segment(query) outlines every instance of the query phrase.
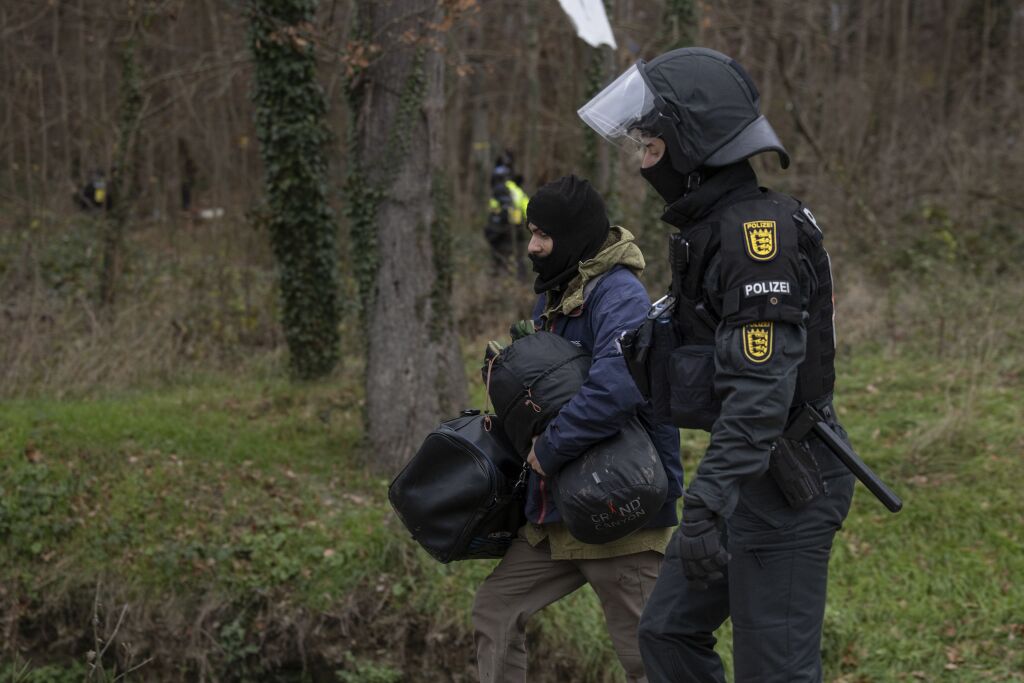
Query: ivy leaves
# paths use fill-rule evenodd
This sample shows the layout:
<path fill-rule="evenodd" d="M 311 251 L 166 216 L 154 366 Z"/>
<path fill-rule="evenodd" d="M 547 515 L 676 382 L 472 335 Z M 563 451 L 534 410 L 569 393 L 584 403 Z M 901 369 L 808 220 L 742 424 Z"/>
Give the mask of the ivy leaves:
<path fill-rule="evenodd" d="M 300 379 L 310 379 L 327 375 L 336 365 L 340 351 L 336 224 L 327 200 L 327 161 L 325 150 L 331 138 L 325 123 L 326 106 L 322 90 L 316 82 L 316 61 L 309 30 L 315 9 L 315 0 L 254 0 L 250 6 L 250 47 L 255 61 L 255 82 L 252 97 L 256 111 L 256 126 L 264 164 L 271 241 L 279 270 L 284 334 L 289 347 L 291 372 Z"/>

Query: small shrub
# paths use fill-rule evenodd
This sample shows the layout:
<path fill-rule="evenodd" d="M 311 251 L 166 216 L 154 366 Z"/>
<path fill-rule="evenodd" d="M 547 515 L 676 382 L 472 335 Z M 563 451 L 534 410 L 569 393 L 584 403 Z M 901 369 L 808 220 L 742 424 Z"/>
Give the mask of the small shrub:
<path fill-rule="evenodd" d="M 401 671 L 397 670 L 386 664 L 382 664 L 377 662 L 358 659 L 350 653 L 346 653 L 345 659 L 347 668 L 335 672 L 342 683 L 399 683 L 404 679 Z"/>
<path fill-rule="evenodd" d="M 12 555 L 24 557 L 37 557 L 56 545 L 74 529 L 75 525 L 71 507 L 72 499 L 78 489 L 77 481 L 66 468 L 43 463 L 21 462 L 16 460 L 5 463 L 0 473 L 0 538 L 6 541 L 5 546 Z M 28 457 L 40 457 L 33 448 L 28 448 Z"/>
<path fill-rule="evenodd" d="M 31 660 L 23 660 L 17 655 L 14 660 L 8 663 L 0 662 L 0 681 L 7 683 L 81 683 L 87 676 L 86 667 L 82 664 L 77 662 L 71 663 L 65 666 L 50 664 L 34 666 Z"/>

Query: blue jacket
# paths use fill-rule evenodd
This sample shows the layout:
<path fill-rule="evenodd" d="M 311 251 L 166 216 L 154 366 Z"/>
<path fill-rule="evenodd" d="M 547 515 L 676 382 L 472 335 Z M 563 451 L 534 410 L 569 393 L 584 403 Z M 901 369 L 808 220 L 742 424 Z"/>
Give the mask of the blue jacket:
<path fill-rule="evenodd" d="M 568 402 L 537 439 L 534 448 L 542 468 L 549 475 L 555 474 L 567 463 L 580 455 L 591 445 L 617 433 L 628 420 L 639 413 L 663 462 L 668 480 L 668 496 L 664 505 L 645 527 L 653 528 L 677 525 L 676 501 L 682 492 L 682 469 L 679 453 L 678 429 L 665 425 L 654 425 L 648 405 L 631 378 L 617 343 L 621 333 L 640 326 L 650 306 L 650 300 L 642 284 L 628 268 L 619 265 L 606 272 L 586 294 L 583 306 L 568 316 L 556 315 L 554 320 L 544 321 L 540 317 L 545 307 L 546 295 L 540 295 L 532 313 L 535 325 L 579 344 L 592 355 L 592 363 L 587 380 L 573 399 Z M 549 483 L 531 470 L 528 485 L 526 511 L 529 521 L 537 524 L 560 521 L 561 517 L 552 500 Z"/>

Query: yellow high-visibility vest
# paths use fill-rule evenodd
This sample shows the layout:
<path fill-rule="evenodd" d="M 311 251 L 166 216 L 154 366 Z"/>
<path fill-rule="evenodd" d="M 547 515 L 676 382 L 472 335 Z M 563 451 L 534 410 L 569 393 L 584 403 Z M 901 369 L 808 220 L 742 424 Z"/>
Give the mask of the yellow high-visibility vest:
<path fill-rule="evenodd" d="M 516 183 L 511 180 L 507 180 L 504 185 L 509 192 L 511 204 L 508 208 L 508 219 L 511 224 L 517 226 L 522 225 L 526 215 L 527 206 L 529 202 L 529 198 L 526 194 Z M 498 199 L 492 196 L 489 202 L 489 209 L 491 213 L 499 213 L 503 208 Z"/>
<path fill-rule="evenodd" d="M 509 191 L 512 199 L 512 206 L 509 212 L 509 221 L 514 225 L 522 225 L 526 215 L 527 206 L 529 202 L 529 198 L 526 194 L 516 183 L 511 180 L 507 180 L 505 184 Z"/>

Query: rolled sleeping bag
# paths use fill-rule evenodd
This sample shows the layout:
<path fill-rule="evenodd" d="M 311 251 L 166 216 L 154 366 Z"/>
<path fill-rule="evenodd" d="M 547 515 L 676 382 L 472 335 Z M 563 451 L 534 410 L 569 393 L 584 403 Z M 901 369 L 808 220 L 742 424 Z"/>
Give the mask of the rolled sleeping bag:
<path fill-rule="evenodd" d="M 661 508 L 667 497 L 668 480 L 661 460 L 646 430 L 638 418 L 633 417 L 618 434 L 596 444 L 562 468 L 554 478 L 553 498 L 571 535 L 584 543 L 601 544 L 620 539 L 644 526 Z"/>
<path fill-rule="evenodd" d="M 533 436 L 541 433 L 566 403 L 574 397 L 588 377 L 592 358 L 587 351 L 578 345 L 551 332 L 539 331 L 515 341 L 507 347 L 490 363 L 485 363 L 481 371 L 497 416 L 517 452 L 525 458 L 531 448 Z"/>

